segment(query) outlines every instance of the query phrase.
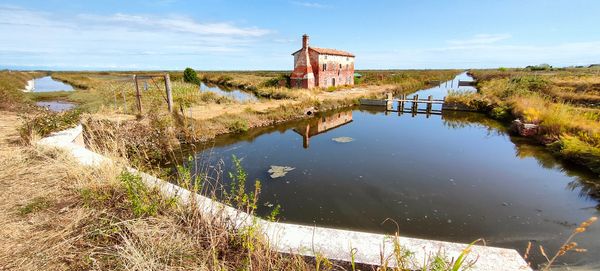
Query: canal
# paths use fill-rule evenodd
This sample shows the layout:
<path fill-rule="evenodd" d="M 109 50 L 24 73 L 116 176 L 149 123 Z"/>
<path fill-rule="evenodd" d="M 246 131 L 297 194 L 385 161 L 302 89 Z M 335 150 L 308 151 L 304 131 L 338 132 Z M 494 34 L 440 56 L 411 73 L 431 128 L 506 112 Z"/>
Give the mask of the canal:
<path fill-rule="evenodd" d="M 254 94 L 238 89 L 232 88 L 232 89 L 208 83 L 202 82 L 200 84 L 200 92 L 212 92 L 222 96 L 228 97 L 234 100 L 242 102 L 246 102 L 257 101 L 258 99 Z"/>
<path fill-rule="evenodd" d="M 311 119 L 285 123 L 274 127 L 254 129 L 244 134 L 220 136 L 209 144 L 198 146 L 190 165 L 197 173 L 213 176 L 232 171 L 232 155 L 237 156 L 248 173 L 248 184 L 259 178 L 262 183 L 258 213 L 265 216 L 277 205 L 281 206 L 280 221 L 285 222 L 384 233 L 396 233 L 405 236 L 467 243 L 483 237 L 488 245 L 513 248 L 523 253 L 530 240 L 535 248 L 542 244 L 548 251 L 556 251 L 575 226 L 591 216 L 599 216 L 598 199 L 591 195 L 599 177 L 586 170 L 557 160 L 542 147 L 522 138 L 511 136 L 503 124 L 477 113 L 451 112 L 431 116 L 384 112 L 377 108 L 358 107 L 319 115 Z M 596 258 L 600 249 L 600 227 L 594 225 L 575 241 L 590 252 L 569 254 L 561 258 L 561 262 L 593 269 L 600 267 L 600 259 Z M 440 86 L 419 92 L 420 96 L 428 91 L 443 95 L 457 84 L 444 82 Z M 272 166 L 289 167 L 282 177 L 272 178 Z M 534 264 L 542 264 L 543 258 L 536 249 L 530 258 Z"/>
<path fill-rule="evenodd" d="M 72 91 L 75 89 L 70 85 L 54 79 L 50 76 L 45 76 L 43 77 L 34 79 L 32 92 L 49 92 L 68 91 Z M 37 101 L 35 105 L 46 108 L 51 111 L 56 112 L 61 112 L 70 110 L 74 108 L 76 104 L 68 102 L 57 100 L 49 100 L 45 101 Z"/>
<path fill-rule="evenodd" d="M 43 77 L 34 79 L 34 85 L 33 92 L 45 92 L 66 91 L 72 91 L 74 90 L 72 86 L 70 85 L 54 79 L 50 76 L 47 76 Z"/>

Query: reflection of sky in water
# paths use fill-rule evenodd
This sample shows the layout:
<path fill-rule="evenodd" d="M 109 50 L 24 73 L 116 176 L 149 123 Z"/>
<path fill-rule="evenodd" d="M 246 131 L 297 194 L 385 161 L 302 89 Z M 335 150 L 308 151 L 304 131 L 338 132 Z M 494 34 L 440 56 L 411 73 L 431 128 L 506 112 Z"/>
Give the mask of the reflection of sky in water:
<path fill-rule="evenodd" d="M 459 81 L 468 82 L 472 82 L 474 79 L 465 72 L 463 72 L 451 80 L 443 82 L 436 86 L 428 89 L 420 90 L 411 95 L 407 95 L 407 99 L 413 99 L 414 95 L 418 95 L 420 100 L 427 99 L 431 95 L 433 100 L 441 100 L 445 98 L 450 91 L 465 92 L 475 92 L 478 90 L 472 86 L 459 86 Z M 433 104 L 431 109 L 434 111 L 438 111 L 442 108 L 441 104 Z M 428 104 L 422 103 L 418 103 L 418 110 L 425 110 Z M 409 102 L 405 104 L 405 108 L 409 107 L 413 104 Z M 394 106 L 395 109 L 398 105 L 396 102 Z"/>
<path fill-rule="evenodd" d="M 73 87 L 60 81 L 55 80 L 53 79 L 49 76 L 45 76 L 45 77 L 35 79 L 34 82 L 34 92 L 43 92 L 64 91 L 72 91 Z"/>
<path fill-rule="evenodd" d="M 42 107 L 48 108 L 50 111 L 57 112 L 61 112 L 69 110 L 75 107 L 75 104 L 61 101 L 39 101 L 41 102 L 36 102 L 36 105 Z"/>
<path fill-rule="evenodd" d="M 238 89 L 230 89 L 232 90 L 222 88 L 216 85 L 208 85 L 203 82 L 201 82 L 200 87 L 200 91 L 206 91 L 213 92 L 220 95 L 231 98 L 238 101 L 254 101 L 259 100 L 252 93 L 243 91 Z"/>
<path fill-rule="evenodd" d="M 474 113 L 455 113 L 433 116 L 417 115 L 390 113 L 367 109 L 333 112 L 308 120 L 267 128 L 246 134 L 220 137 L 215 141 L 214 148 L 196 153 L 197 160 L 211 165 L 222 159 L 227 172 L 231 165 L 231 154 L 241 158 L 249 180 L 263 180 L 259 213 L 268 214 L 271 203 L 283 206 L 281 221 L 377 232 L 394 232 L 396 225 L 380 223 L 389 217 L 398 223 L 401 235 L 450 241 L 469 242 L 482 237 L 491 245 L 516 248 L 522 251 L 530 240 L 553 250 L 558 248 L 562 236 L 568 235 L 573 225 L 600 213 L 594 207 L 597 201 L 579 193 L 585 189 L 572 185 L 583 180 L 597 180 L 597 177 L 581 170 L 569 168 L 544 152 L 542 147 L 515 140 L 505 133 L 502 124 Z M 600 249 L 600 227 L 595 226 L 589 230 L 580 245 L 596 252 Z M 294 167 L 283 178 L 271 179 L 267 171 L 273 165 Z M 566 256 L 563 261 L 578 261 L 582 263 L 600 263 L 591 253 Z M 346 144 L 333 139 L 345 137 L 352 138 Z M 532 259 L 538 263 L 543 260 L 536 254 Z"/>
<path fill-rule="evenodd" d="M 447 95 L 449 91 L 472 92 L 476 92 L 476 88 L 472 86 L 459 86 L 459 81 L 467 81 L 472 82 L 473 78 L 469 76 L 465 71 L 451 80 L 443 82 L 439 85 L 435 87 L 419 91 L 414 94 L 419 94 L 419 99 L 424 99 L 431 95 L 433 99 L 443 99 Z M 412 95 L 407 96 L 412 98 Z"/>

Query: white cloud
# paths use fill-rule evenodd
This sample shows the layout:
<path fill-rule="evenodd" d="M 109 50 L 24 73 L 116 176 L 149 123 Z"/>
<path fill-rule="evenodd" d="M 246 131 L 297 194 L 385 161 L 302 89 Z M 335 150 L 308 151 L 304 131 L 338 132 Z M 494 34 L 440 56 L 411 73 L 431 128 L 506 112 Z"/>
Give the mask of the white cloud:
<path fill-rule="evenodd" d="M 390 51 L 357 51 L 357 65 L 373 68 L 496 68 L 501 66 L 508 67 L 521 67 L 543 63 L 548 63 L 554 66 L 585 65 L 600 62 L 600 41 L 590 41 L 588 42 L 577 42 L 546 45 L 514 45 L 480 44 L 454 45 L 445 47 L 410 49 L 402 49 Z M 390 63 L 395 66 L 390 67 Z"/>
<path fill-rule="evenodd" d="M 236 26 L 228 22 L 200 23 L 190 18 L 179 16 L 170 16 L 162 18 L 158 18 L 147 15 L 135 15 L 129 14 L 117 13 L 110 16 L 102 16 L 86 14 L 77 16 L 84 20 L 93 21 L 99 23 L 127 24 L 128 27 L 137 28 L 157 28 L 165 30 L 192 33 L 194 34 L 207 35 L 244 36 L 255 37 L 263 36 L 271 32 L 269 30 L 253 27 L 245 28 Z"/>
<path fill-rule="evenodd" d="M 295 5 L 301 6 L 309 8 L 317 8 L 321 9 L 324 8 L 328 8 L 331 6 L 313 2 L 295 1 L 290 2 Z"/>
<path fill-rule="evenodd" d="M 118 13 L 107 16 L 101 16 L 94 14 L 80 14 L 69 17 L 62 17 L 49 13 L 0 4 L 0 66 L 47 67 L 95 68 L 153 68 L 158 66 L 162 69 L 176 68 L 193 63 L 208 64 L 209 61 L 222 65 L 223 59 L 236 59 L 266 40 L 272 40 L 271 30 L 250 26 L 240 26 L 231 22 L 223 21 L 201 22 L 188 17 L 174 15 L 164 16 L 154 16 L 147 14 L 128 14 Z"/>
<path fill-rule="evenodd" d="M 455 40 L 450 40 L 446 42 L 453 45 L 474 45 L 491 44 L 496 43 L 500 41 L 506 40 L 511 38 L 511 34 L 479 34 L 467 39 Z"/>

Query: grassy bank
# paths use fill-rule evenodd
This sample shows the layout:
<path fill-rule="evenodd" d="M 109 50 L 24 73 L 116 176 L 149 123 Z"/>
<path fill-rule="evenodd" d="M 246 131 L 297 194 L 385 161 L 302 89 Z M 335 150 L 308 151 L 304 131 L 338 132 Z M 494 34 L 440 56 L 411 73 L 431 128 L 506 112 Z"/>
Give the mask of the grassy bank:
<path fill-rule="evenodd" d="M 446 101 L 461 103 L 478 110 L 487 112 L 493 117 L 509 121 L 517 118 L 526 123 L 537 124 L 539 128 L 533 137 L 558 155 L 568 160 L 585 166 L 597 173 L 600 173 L 600 106 L 600 76 L 596 70 L 592 69 L 582 68 L 578 69 L 567 69 L 536 71 L 517 69 L 509 70 L 474 70 L 470 72 L 477 79 L 479 92 L 475 94 L 454 93 L 448 97 Z"/>
<path fill-rule="evenodd" d="M 22 110 L 31 105 L 31 102 L 26 93 L 22 91 L 25 87 L 28 81 L 35 78 L 43 75 L 43 73 L 35 72 L 6 71 L 5 71 L 0 71 L 0 97 L 2 97 L 0 101 L 0 110 Z"/>

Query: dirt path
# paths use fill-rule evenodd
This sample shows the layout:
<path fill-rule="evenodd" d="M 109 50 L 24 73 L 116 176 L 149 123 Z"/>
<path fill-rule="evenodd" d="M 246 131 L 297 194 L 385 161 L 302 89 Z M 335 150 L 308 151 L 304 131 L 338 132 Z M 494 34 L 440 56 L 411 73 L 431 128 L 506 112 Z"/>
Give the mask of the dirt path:
<path fill-rule="evenodd" d="M 190 114 L 191 110 L 192 117 L 198 120 L 204 120 L 209 119 L 225 114 L 238 114 L 247 111 L 259 112 L 264 113 L 271 109 L 279 107 L 279 106 L 292 105 L 299 103 L 299 101 L 291 100 L 267 100 L 250 103 L 238 104 L 212 104 L 195 106 L 190 108 L 188 112 L 185 112 L 186 115 Z"/>
<path fill-rule="evenodd" d="M 238 114 L 247 111 L 265 113 L 272 109 L 282 106 L 296 105 L 302 102 L 301 100 L 281 99 L 283 100 L 260 100 L 256 102 L 237 104 L 214 104 L 200 105 L 192 107 L 184 114 L 189 115 L 191 111 L 192 117 L 198 120 L 205 120 L 214 118 L 224 114 Z M 340 90 L 331 92 L 321 91 L 317 94 L 307 91 L 304 94 L 304 99 L 309 99 L 322 101 L 329 100 L 333 100 L 354 99 L 380 93 L 393 87 L 389 85 L 383 85 L 381 86 L 372 86 Z"/>
<path fill-rule="evenodd" d="M 70 163 L 56 151 L 42 151 L 31 146 L 26 146 L 19 143 L 19 134 L 17 129 L 21 123 L 16 113 L 3 111 L 0 116 L 0 241 L 0 270 L 68 270 L 67 258 L 71 255 L 61 253 L 66 247 L 57 248 L 53 246 L 61 242 L 66 229 L 72 222 L 77 220 L 80 213 L 69 207 L 72 203 L 72 197 L 65 188 L 64 180 L 69 179 L 69 171 L 74 165 Z"/>
<path fill-rule="evenodd" d="M 19 141 L 19 134 L 17 129 L 20 124 L 19 116 L 15 113 L 6 111 L 0 111 L 0 145 L 3 149 L 6 148 L 14 147 L 14 144 Z"/>

